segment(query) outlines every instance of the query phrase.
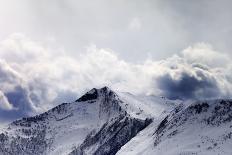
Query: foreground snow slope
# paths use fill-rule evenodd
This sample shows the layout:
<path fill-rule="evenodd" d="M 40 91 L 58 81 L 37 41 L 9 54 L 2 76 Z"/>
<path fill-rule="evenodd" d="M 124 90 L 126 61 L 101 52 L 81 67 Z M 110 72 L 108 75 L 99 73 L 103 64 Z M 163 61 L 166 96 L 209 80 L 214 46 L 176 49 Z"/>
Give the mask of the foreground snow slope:
<path fill-rule="evenodd" d="M 0 154 L 7 155 L 14 155 L 18 154 L 29 155 L 42 155 L 46 154 L 53 155 L 80 154 L 115 154 L 117 151 L 140 131 L 150 124 L 152 120 L 164 112 L 170 110 L 174 105 L 164 98 L 150 97 L 147 99 L 144 97 L 137 98 L 129 93 L 121 93 L 117 94 L 106 87 L 99 89 L 92 89 L 76 101 L 72 103 L 64 103 L 40 115 L 33 117 L 25 118 L 15 121 L 5 128 L 0 135 Z"/>
<path fill-rule="evenodd" d="M 118 155 L 186 155 L 190 155 L 194 154 L 201 155 L 232 155 L 232 148 L 231 150 L 232 143 L 232 100 L 213 100 L 211 101 L 199 101 L 192 104 L 188 106 L 181 106 L 177 107 L 166 117 L 162 121 L 158 123 L 154 122 L 142 131 L 119 150 Z"/>

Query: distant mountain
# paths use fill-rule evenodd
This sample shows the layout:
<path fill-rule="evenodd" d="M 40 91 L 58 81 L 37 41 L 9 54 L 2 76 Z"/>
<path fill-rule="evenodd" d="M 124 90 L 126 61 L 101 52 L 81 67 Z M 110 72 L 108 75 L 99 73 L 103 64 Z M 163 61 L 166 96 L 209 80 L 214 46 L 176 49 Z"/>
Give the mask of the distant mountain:
<path fill-rule="evenodd" d="M 72 103 L 64 103 L 42 114 L 32 117 L 20 119 L 13 122 L 0 131 L 0 154 L 3 155 L 116 155 L 188 155 L 192 154 L 203 155 L 231 155 L 232 153 L 230 146 L 232 146 L 232 100 L 213 100 L 199 101 L 186 104 L 179 101 L 175 101 L 169 100 L 163 97 L 149 96 L 135 96 L 129 93 L 115 92 L 106 87 L 99 89 L 94 88 Z"/>

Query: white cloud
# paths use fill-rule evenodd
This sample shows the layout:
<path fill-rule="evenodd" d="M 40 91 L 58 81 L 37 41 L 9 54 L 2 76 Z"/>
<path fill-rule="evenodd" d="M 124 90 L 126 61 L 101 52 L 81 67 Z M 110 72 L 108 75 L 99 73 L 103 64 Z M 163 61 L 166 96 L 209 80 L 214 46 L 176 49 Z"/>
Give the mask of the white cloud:
<path fill-rule="evenodd" d="M 212 49 L 212 47 L 208 44 L 202 43 L 200 43 L 193 46 L 188 47 L 188 48 L 183 51 L 183 56 L 189 63 L 193 63 L 197 62 L 208 66 L 211 67 L 226 67 L 230 61 L 230 59 L 228 56 L 228 55 L 221 53 Z"/>
<path fill-rule="evenodd" d="M 2 101 L 4 106 L 0 106 L 0 109 L 12 109 L 16 108 L 27 114 L 44 111 L 62 102 L 66 102 L 74 100 L 83 92 L 94 87 L 100 87 L 106 85 L 120 91 L 128 91 L 137 94 L 147 94 L 164 95 L 173 98 L 192 98 L 197 97 L 201 98 L 224 97 L 230 97 L 232 88 L 231 71 L 231 60 L 228 56 L 221 54 L 205 44 L 196 45 L 185 49 L 181 55 L 175 55 L 165 60 L 155 61 L 148 59 L 142 63 L 138 64 L 127 62 L 119 57 L 115 52 L 109 49 L 102 49 L 95 46 L 90 46 L 85 53 L 76 57 L 69 56 L 62 50 L 49 48 L 41 43 L 32 40 L 21 34 L 11 36 L 0 44 L 0 89 L 2 93 Z M 15 102 L 16 98 L 20 100 L 19 104 Z M 202 52 L 208 53 L 206 57 Z"/>
<path fill-rule="evenodd" d="M 0 108 L 4 110 L 12 110 L 13 108 L 13 107 L 9 102 L 7 98 L 3 93 L 3 92 L 0 91 Z"/>
<path fill-rule="evenodd" d="M 5 59 L 6 60 L 11 63 L 18 63 L 23 64 L 27 63 L 31 61 L 39 61 L 39 59 L 43 58 L 47 58 L 49 57 L 49 53 L 46 48 L 45 48 L 41 45 L 38 43 L 31 40 L 22 34 L 18 33 L 11 35 L 0 43 L 0 57 Z"/>

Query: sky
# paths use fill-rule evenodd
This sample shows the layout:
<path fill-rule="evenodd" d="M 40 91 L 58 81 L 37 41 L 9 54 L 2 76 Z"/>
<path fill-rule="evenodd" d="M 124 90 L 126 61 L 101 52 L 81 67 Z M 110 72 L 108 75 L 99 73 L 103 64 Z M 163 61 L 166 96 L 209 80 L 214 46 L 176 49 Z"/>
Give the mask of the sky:
<path fill-rule="evenodd" d="M 75 0 L 0 0 L 0 122 L 7 122 L 21 117 L 34 115 L 45 111 L 63 102 L 69 102 L 73 101 L 86 91 L 94 87 L 108 86 L 119 91 L 126 91 L 137 94 L 164 96 L 171 99 L 179 99 L 183 100 L 194 99 L 230 98 L 232 85 L 232 54 L 231 50 L 232 32 L 232 0 L 197 0 L 193 1 L 173 0 L 100 0 L 91 1 Z"/>

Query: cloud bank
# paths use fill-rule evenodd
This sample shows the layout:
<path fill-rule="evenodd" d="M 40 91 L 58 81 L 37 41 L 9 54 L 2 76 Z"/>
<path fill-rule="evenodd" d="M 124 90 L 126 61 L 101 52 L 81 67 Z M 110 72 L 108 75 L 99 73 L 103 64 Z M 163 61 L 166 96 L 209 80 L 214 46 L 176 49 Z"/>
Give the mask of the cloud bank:
<path fill-rule="evenodd" d="M 230 57 L 215 50 L 209 45 L 204 43 L 200 43 L 189 47 L 183 50 L 180 55 L 174 55 L 164 60 L 156 61 L 149 59 L 140 64 L 130 63 L 122 59 L 113 50 L 98 48 L 93 45 L 89 46 L 84 53 L 75 57 L 66 54 L 65 50 L 57 49 L 50 49 L 47 45 L 37 41 L 34 41 L 21 34 L 13 34 L 0 43 L 0 118 L 3 120 L 9 119 L 9 120 L 42 112 L 62 102 L 70 102 L 76 99 L 83 92 L 94 87 L 100 87 L 106 85 L 120 91 L 128 91 L 137 94 L 152 94 L 160 96 L 165 96 L 172 99 L 197 99 L 230 97 L 232 88 L 232 65 Z"/>

